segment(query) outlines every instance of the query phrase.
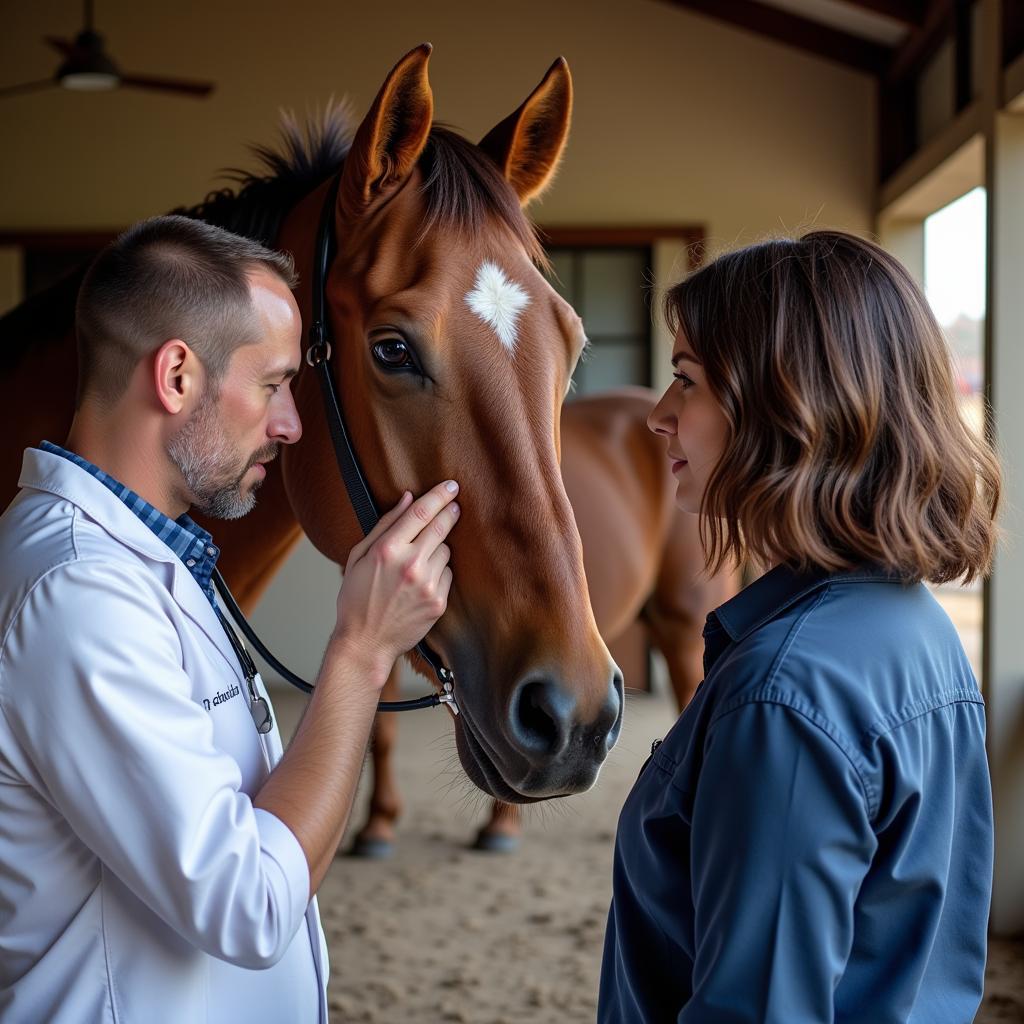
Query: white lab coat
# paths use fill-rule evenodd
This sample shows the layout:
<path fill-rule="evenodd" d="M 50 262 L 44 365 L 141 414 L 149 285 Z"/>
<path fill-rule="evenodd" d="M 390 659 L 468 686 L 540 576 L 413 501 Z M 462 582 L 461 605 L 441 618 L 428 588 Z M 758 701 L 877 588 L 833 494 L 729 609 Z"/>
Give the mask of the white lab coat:
<path fill-rule="evenodd" d="M 0 523 L 0 1022 L 67 1022 L 189 1022 L 326 1022 L 326 950 L 302 850 L 292 832 L 275 816 L 253 807 L 250 800 L 282 753 L 278 729 L 262 737 L 255 731 L 241 669 L 208 599 L 181 561 L 104 484 L 59 455 L 27 449 L 18 493 Z"/>

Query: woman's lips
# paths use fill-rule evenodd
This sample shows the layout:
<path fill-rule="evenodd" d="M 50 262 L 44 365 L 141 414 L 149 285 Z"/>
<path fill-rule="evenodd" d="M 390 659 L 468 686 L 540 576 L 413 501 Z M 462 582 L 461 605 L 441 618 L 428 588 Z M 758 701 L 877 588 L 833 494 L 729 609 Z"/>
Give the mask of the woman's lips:
<path fill-rule="evenodd" d="M 679 470 L 684 467 L 688 464 L 688 460 L 682 459 L 680 460 L 673 460 L 671 467 L 672 472 L 675 473 Z"/>

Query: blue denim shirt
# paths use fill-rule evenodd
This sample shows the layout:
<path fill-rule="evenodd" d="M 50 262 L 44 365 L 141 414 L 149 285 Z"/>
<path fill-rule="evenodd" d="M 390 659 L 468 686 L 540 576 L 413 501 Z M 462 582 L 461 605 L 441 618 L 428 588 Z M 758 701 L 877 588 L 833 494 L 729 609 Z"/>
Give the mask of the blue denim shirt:
<path fill-rule="evenodd" d="M 969 1024 L 982 998 L 993 853 L 992 813 L 982 698 L 954 627 L 924 585 L 905 585 L 877 570 L 803 576 L 778 567 L 710 615 L 705 630 L 705 682 L 644 767 L 621 813 L 615 851 L 612 900 L 606 936 L 598 1017 L 601 1024 L 796 1024 L 834 1022 L 845 1024 Z"/>

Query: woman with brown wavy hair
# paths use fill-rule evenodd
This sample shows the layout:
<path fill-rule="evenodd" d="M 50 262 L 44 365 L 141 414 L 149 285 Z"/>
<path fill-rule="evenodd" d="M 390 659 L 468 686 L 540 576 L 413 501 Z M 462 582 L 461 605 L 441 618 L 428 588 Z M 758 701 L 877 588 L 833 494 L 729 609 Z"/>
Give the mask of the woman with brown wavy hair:
<path fill-rule="evenodd" d="M 784 1022 L 967 1024 L 982 996 L 993 845 L 983 701 L 956 631 L 923 582 L 970 581 L 990 569 L 1001 475 L 990 446 L 973 435 L 958 415 L 949 351 L 922 294 L 902 266 L 875 244 L 838 232 L 815 232 L 797 240 L 770 241 L 718 258 L 669 292 L 666 312 L 675 331 L 675 379 L 649 420 L 666 439 L 682 508 L 700 516 L 709 569 L 743 557 L 765 573 L 709 616 L 705 631 L 705 681 L 662 744 L 656 742 L 620 817 L 598 1018 L 609 1024 Z"/>

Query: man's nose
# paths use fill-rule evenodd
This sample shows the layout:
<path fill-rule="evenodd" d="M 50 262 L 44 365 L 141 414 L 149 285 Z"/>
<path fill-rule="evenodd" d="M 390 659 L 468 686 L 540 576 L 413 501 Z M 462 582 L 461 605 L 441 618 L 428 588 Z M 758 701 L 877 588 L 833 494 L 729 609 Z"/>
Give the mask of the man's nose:
<path fill-rule="evenodd" d="M 292 444 L 298 441 L 302 433 L 301 421 L 293 398 L 289 390 L 285 403 L 281 403 L 281 407 L 275 414 L 270 423 L 268 432 L 274 439 L 286 444 Z"/>

